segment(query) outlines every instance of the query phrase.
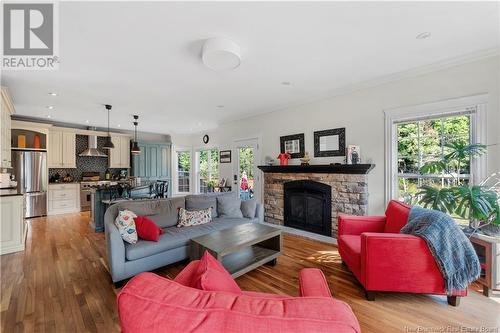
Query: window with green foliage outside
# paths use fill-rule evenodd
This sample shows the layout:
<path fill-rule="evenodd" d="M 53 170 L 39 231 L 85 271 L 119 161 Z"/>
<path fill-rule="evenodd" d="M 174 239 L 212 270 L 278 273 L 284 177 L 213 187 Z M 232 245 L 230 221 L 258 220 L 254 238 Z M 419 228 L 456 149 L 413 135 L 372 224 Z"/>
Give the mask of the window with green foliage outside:
<path fill-rule="evenodd" d="M 179 192 L 190 192 L 190 180 L 191 158 L 191 151 L 177 151 L 177 173 L 178 171 L 177 177 L 178 181 L 177 190 Z"/>
<path fill-rule="evenodd" d="M 410 204 L 414 204 L 418 202 L 418 188 L 424 185 L 430 185 L 439 188 L 452 185 L 453 180 L 452 176 L 443 172 L 432 174 L 420 174 L 419 169 L 427 162 L 441 159 L 445 155 L 449 152 L 449 148 L 445 146 L 448 143 L 457 143 L 470 144 L 471 140 L 471 123 L 469 115 L 458 115 L 449 117 L 427 119 L 401 123 L 397 124 L 398 160 L 397 158 L 398 180 L 398 199 L 406 202 Z M 466 159 L 460 166 L 456 165 L 452 170 L 453 177 L 459 177 L 466 185 L 471 177 L 470 172 L 470 160 Z"/>
<path fill-rule="evenodd" d="M 214 187 L 218 185 L 219 176 L 218 165 L 219 165 L 218 150 L 216 149 L 211 149 L 207 150 L 202 150 L 198 152 L 198 159 L 199 185 L 199 189 L 200 193 L 204 193 L 212 191 Z"/>

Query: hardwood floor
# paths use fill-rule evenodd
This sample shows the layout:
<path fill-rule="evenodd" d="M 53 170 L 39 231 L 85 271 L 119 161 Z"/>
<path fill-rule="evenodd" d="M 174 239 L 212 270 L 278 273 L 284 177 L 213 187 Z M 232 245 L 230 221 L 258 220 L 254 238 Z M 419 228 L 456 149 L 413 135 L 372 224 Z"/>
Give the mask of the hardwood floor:
<path fill-rule="evenodd" d="M 26 251 L 7 255 L 1 256 L 1 293 L 0 314 L 2 332 L 119 332 L 115 300 L 117 292 L 113 287 L 105 266 L 105 251 L 104 234 L 92 232 L 88 225 L 88 213 L 82 213 L 35 219 L 30 222 Z M 284 252 L 275 267 L 263 266 L 237 279 L 241 289 L 281 294 L 298 295 L 298 271 L 305 267 L 317 267 L 323 270 L 334 296 L 349 303 L 359 320 L 363 332 L 409 332 L 418 329 L 451 327 L 450 332 L 455 328 L 460 331 L 461 327 L 498 329 L 500 325 L 500 305 L 497 299 L 486 298 L 473 289 L 457 308 L 448 306 L 444 296 L 436 296 L 390 293 L 379 293 L 375 302 L 366 302 L 362 289 L 347 269 L 342 266 L 336 246 L 293 236 L 285 235 L 284 240 Z M 156 273 L 172 278 L 185 266 L 185 262 L 158 269 Z"/>

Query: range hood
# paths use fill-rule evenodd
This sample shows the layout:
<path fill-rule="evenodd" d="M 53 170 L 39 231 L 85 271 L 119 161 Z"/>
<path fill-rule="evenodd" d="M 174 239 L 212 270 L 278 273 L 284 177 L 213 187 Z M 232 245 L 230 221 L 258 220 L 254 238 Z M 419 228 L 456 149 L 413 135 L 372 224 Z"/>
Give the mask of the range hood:
<path fill-rule="evenodd" d="M 84 157 L 108 157 L 108 155 L 103 153 L 97 149 L 97 136 L 93 135 L 89 135 L 88 138 L 88 147 L 86 150 L 79 154 L 79 156 Z"/>

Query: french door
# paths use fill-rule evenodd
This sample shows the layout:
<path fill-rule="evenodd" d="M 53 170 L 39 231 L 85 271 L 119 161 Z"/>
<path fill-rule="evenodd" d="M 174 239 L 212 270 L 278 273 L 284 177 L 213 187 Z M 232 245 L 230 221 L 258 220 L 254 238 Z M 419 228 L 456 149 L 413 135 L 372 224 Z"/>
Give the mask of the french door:
<path fill-rule="evenodd" d="M 235 167 L 233 168 L 234 172 L 234 184 L 242 200 L 246 200 L 254 198 L 258 201 L 261 201 L 261 178 L 260 171 L 257 167 L 260 162 L 259 142 L 258 138 L 248 139 L 235 141 L 236 163 Z"/>

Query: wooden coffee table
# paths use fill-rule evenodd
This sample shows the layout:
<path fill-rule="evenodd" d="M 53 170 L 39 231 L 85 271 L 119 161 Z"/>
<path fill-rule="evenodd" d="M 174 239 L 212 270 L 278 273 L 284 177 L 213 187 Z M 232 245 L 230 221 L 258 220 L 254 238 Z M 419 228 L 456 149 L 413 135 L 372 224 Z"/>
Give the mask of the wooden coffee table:
<path fill-rule="evenodd" d="M 210 252 L 216 259 L 220 261 L 233 278 L 239 277 L 247 272 L 267 263 L 275 266 L 277 258 L 281 253 L 282 243 L 281 230 L 273 227 L 257 223 L 247 223 L 194 238 L 191 241 L 191 251 L 190 256 L 191 260 L 200 259 L 206 250 Z"/>

